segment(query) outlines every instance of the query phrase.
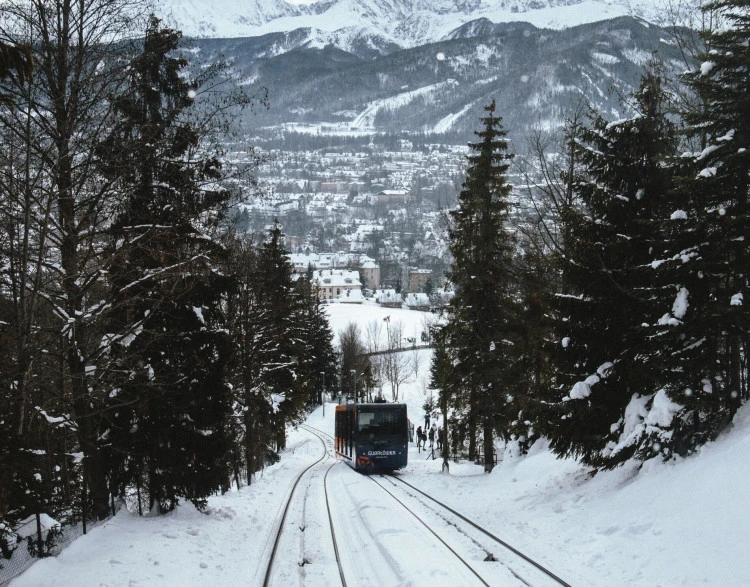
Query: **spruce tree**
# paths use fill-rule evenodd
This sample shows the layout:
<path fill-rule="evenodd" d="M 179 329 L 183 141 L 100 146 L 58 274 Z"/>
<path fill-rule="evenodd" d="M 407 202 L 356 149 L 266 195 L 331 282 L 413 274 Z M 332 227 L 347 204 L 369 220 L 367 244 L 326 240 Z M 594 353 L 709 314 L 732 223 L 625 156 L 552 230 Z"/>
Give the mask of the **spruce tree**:
<path fill-rule="evenodd" d="M 747 356 L 750 348 L 748 310 L 749 249 L 750 144 L 750 16 L 747 0 L 730 0 L 707 3 L 702 9 L 720 14 L 727 26 L 704 33 L 705 53 L 699 57 L 700 65 L 682 79 L 697 96 L 695 109 L 684 113 L 688 134 L 698 149 L 683 155 L 677 189 L 664 218 L 664 243 L 652 260 L 654 279 L 664 290 L 662 302 L 649 321 L 650 355 L 663 366 L 665 374 L 655 387 L 654 406 L 662 417 L 636 438 L 640 457 L 686 455 L 727 428 L 740 405 L 749 398 Z"/>
<path fill-rule="evenodd" d="M 220 166 L 216 157 L 196 155 L 201 133 L 187 118 L 198 85 L 181 76 L 187 61 L 170 55 L 178 46 L 180 33 L 164 28 L 152 16 L 143 44 L 143 51 L 130 63 L 128 90 L 114 99 L 121 119 L 101 146 L 102 167 L 116 180 L 124 195 L 111 228 L 113 260 L 109 268 L 114 300 L 109 317 L 109 351 L 114 362 L 110 403 L 114 491 L 145 483 L 152 510 L 171 510 L 183 496 L 201 508 L 207 496 L 225 485 L 228 436 L 229 391 L 225 381 L 225 366 L 231 345 L 223 327 L 222 296 L 231 283 L 214 268 L 226 254 L 209 234 L 229 195 L 222 188 L 204 189 L 203 183 L 220 179 Z"/>
<path fill-rule="evenodd" d="M 609 466 L 632 455 L 633 446 L 618 446 L 626 432 L 625 410 L 645 389 L 649 389 L 654 376 L 639 359 L 638 350 L 643 341 L 641 327 L 655 304 L 653 286 L 640 269 L 652 261 L 654 248 L 661 240 L 658 223 L 651 221 L 663 217 L 664 198 L 669 190 L 672 170 L 664 162 L 674 153 L 675 131 L 665 114 L 663 93 L 659 76 L 651 72 L 645 76 L 635 97 L 636 116 L 611 123 L 596 113 L 591 113 L 591 125 L 582 130 L 576 142 L 583 171 L 574 178 L 572 188 L 576 204 L 566 211 L 562 266 L 562 291 L 557 295 L 553 310 L 554 349 L 551 353 L 554 383 L 539 423 L 559 455 L 578 455 L 584 463 L 596 466 Z"/>
<path fill-rule="evenodd" d="M 323 304 L 309 280 L 305 278 L 299 278 L 296 283 L 296 288 L 302 304 L 302 317 L 304 328 L 304 338 L 307 345 L 306 358 L 302 366 L 310 383 L 311 391 L 308 395 L 308 404 L 321 404 L 324 400 L 324 394 L 327 389 L 335 388 L 337 379 L 337 359 L 333 346 L 333 336 Z"/>
<path fill-rule="evenodd" d="M 263 318 L 265 334 L 260 357 L 262 368 L 260 377 L 264 396 L 272 402 L 274 413 L 273 418 L 277 449 L 286 448 L 286 426 L 299 420 L 303 412 L 309 390 L 310 381 L 303 376 L 307 347 L 303 321 L 304 304 L 292 280 L 292 267 L 285 249 L 280 225 L 276 221 L 269 230 L 268 237 L 261 247 L 259 254 L 260 289 L 259 294 L 264 311 Z"/>
<path fill-rule="evenodd" d="M 509 197 L 513 189 L 506 179 L 511 156 L 507 151 L 507 142 L 500 118 L 495 115 L 495 101 L 485 108 L 487 115 L 482 119 L 483 129 L 475 132 L 479 140 L 468 145 L 472 152 L 468 157 L 469 166 L 458 198 L 459 208 L 451 213 L 450 249 L 455 261 L 448 276 L 456 287 L 456 295 L 450 303 L 446 328 L 447 344 L 455 354 L 454 368 L 451 374 L 453 388 L 469 390 L 466 399 L 470 458 L 474 457 L 476 426 L 482 427 L 485 471 L 493 469 L 494 433 L 496 426 L 502 432 L 517 410 L 515 392 L 519 387 L 517 347 L 521 333 L 516 285 L 512 269 L 515 239 L 509 228 Z"/>
<path fill-rule="evenodd" d="M 240 461 L 244 460 L 247 482 L 251 483 L 253 474 L 264 466 L 268 454 L 267 447 L 273 442 L 272 407 L 266 397 L 261 382 L 262 358 L 266 340 L 264 300 L 261 275 L 259 269 L 259 252 L 252 243 L 238 240 L 231 244 L 232 255 L 228 261 L 227 272 L 235 276 L 235 286 L 227 297 L 227 312 L 231 337 L 235 345 L 235 350 L 231 368 L 234 416 L 232 428 L 233 441 L 243 447 L 241 456 L 234 452 L 231 458 L 235 477 L 239 478 Z"/>

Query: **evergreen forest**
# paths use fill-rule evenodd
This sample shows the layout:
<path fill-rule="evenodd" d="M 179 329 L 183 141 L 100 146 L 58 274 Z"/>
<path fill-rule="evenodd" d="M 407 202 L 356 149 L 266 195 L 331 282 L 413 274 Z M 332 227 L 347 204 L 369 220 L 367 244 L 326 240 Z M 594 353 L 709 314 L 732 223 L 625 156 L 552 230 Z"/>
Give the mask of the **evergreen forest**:
<path fill-rule="evenodd" d="M 677 79 L 665 79 L 658 60 L 652 60 L 635 95 L 624 97 L 633 113 L 628 119 L 608 120 L 603 114 L 585 106 L 569 114 L 562 142 L 554 149 L 538 135 L 535 143 L 536 163 L 526 189 L 535 211 L 530 218 L 514 218 L 508 175 L 512 156 L 496 103 L 489 104 L 468 159 L 469 166 L 456 210 L 451 212 L 451 251 L 455 260 L 450 276 L 457 290 L 435 338 L 438 344 L 432 366 L 432 381 L 445 417 L 450 417 L 452 446 L 444 448 L 444 459 L 465 449 L 491 472 L 495 437 L 523 453 L 537 438 L 546 438 L 556 455 L 575 458 L 596 470 L 613 468 L 626 461 L 685 456 L 729 428 L 739 407 L 750 398 L 748 383 L 749 322 L 746 301 L 749 281 L 750 117 L 750 15 L 744 0 L 726 0 L 703 5 L 704 23 L 721 16 L 723 25 L 704 30 L 694 69 Z"/>
<path fill-rule="evenodd" d="M 279 225 L 272 225 L 261 240 L 254 243 L 233 233 L 228 212 L 236 197 L 223 181 L 238 175 L 223 164 L 220 139 L 230 131 L 230 116 L 261 101 L 227 86 L 219 63 L 196 77 L 185 74 L 188 61 L 178 55 L 181 34 L 152 17 L 143 23 L 137 2 L 106 1 L 15 4 L 8 13 L 8 40 L 0 48 L 1 93 L 0 120 L 0 423 L 0 543 L 7 558 L 17 546 L 12 531 L 21 521 L 48 516 L 68 526 L 105 519 L 125 504 L 132 511 L 153 515 L 173 510 L 182 499 L 202 509 L 209 495 L 251 483 L 255 473 L 279 459 L 287 427 L 300 421 L 310 400 L 321 401 L 323 382 L 336 383 L 332 335 L 317 296 L 305 279 L 294 280 Z M 56 532 L 39 533 L 27 546 L 32 555 L 44 556 L 56 541 Z M 112 43 L 112 38 L 126 38 L 140 27 L 139 41 Z"/>
<path fill-rule="evenodd" d="M 172 511 L 182 499 L 204 509 L 208 496 L 252 483 L 255 474 L 280 458 L 288 429 L 352 370 L 363 374 L 359 386 L 373 388 L 361 349 L 339 357 L 325 312 L 308 279 L 295 279 L 278 222 L 256 242 L 234 232 L 231 221 L 234 181 L 251 179 L 226 164 L 221 146 L 237 113 L 266 105 L 265 95 L 250 96 L 228 82 L 221 62 L 192 73 L 180 51 L 181 34 L 142 14 L 140 0 L 52 1 L 8 4 L 0 47 L 0 547 L 7 558 L 17 546 L 8 538 L 18 522 L 45 514 L 68 525 L 106 519 L 124 505 L 142 515 Z M 628 118 L 614 120 L 588 106 L 569 112 L 561 141 L 536 140 L 526 188 L 513 187 L 508 174 L 518 171 L 502 116 L 503 103 L 487 103 L 469 153 L 457 208 L 447 212 L 453 264 L 447 277 L 456 293 L 433 331 L 432 385 L 449 430 L 443 461 L 463 454 L 492 470 L 499 440 L 521 454 L 542 437 L 559 457 L 573 457 L 595 470 L 615 468 L 626 461 L 686 456 L 730 427 L 735 413 L 748 399 L 750 236 L 750 17 L 747 0 L 716 0 L 701 7 L 705 14 L 721 14 L 722 26 L 704 29 L 694 68 L 677 79 L 667 78 L 655 55 L 633 96 L 622 96 Z M 520 197 L 533 203 L 531 216 L 513 213 Z M 40 540 L 27 545 L 38 556 L 51 547 Z M 318 146 L 322 138 L 299 135 L 300 144 Z"/>

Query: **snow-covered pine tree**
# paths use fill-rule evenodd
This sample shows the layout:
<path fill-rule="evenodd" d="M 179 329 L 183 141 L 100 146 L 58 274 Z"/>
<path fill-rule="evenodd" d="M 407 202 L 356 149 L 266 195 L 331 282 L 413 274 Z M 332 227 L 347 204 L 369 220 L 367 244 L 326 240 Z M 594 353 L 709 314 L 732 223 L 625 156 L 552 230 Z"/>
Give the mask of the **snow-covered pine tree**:
<path fill-rule="evenodd" d="M 225 366 L 230 348 L 222 311 L 222 296 L 229 286 L 229 279 L 214 269 L 226 255 L 224 250 L 208 233 L 228 199 L 228 192 L 214 185 L 208 190 L 203 184 L 220 179 L 220 165 L 216 157 L 198 152 L 201 133 L 186 117 L 201 82 L 191 82 L 182 74 L 187 61 L 170 55 L 178 46 L 180 33 L 161 27 L 159 20 L 151 17 L 141 51 L 130 63 L 128 89 L 114 98 L 120 119 L 99 150 L 105 172 L 115 179 L 123 195 L 111 228 L 113 248 L 109 273 L 113 300 L 109 317 L 109 334 L 105 338 L 112 359 L 110 400 L 113 491 L 123 492 L 126 487 L 146 487 L 151 511 L 171 510 L 183 496 L 201 508 L 207 496 L 226 485 L 227 473 L 229 392 L 225 379 Z"/>
<path fill-rule="evenodd" d="M 305 370 L 302 364 L 306 358 L 308 349 L 304 325 L 304 301 L 295 287 L 292 278 L 292 267 L 283 244 L 283 236 L 279 222 L 274 222 L 265 241 L 260 247 L 258 255 L 258 282 L 256 286 L 259 322 L 257 326 L 262 335 L 257 341 L 256 359 L 259 367 L 257 390 L 271 407 L 271 420 L 274 437 L 273 442 L 277 449 L 284 449 L 286 442 L 286 425 L 298 420 L 303 413 L 311 381 L 303 376 Z"/>
<path fill-rule="evenodd" d="M 512 270 L 515 240 L 509 228 L 509 198 L 513 187 L 506 181 L 511 155 L 507 151 L 506 133 L 501 124 L 501 118 L 495 115 L 495 100 L 485 108 L 487 114 L 482 120 L 483 129 L 475 132 L 480 140 L 469 144 L 471 151 L 466 177 L 458 198 L 459 208 L 451 213 L 450 248 L 454 262 L 448 277 L 456 286 L 456 294 L 447 311 L 446 341 L 455 356 L 454 367 L 450 375 L 454 389 L 467 390 L 469 452 L 473 459 L 477 424 L 482 429 L 485 471 L 493 469 L 494 433 L 496 429 L 502 434 L 517 412 L 515 392 L 519 387 L 517 343 L 522 334 L 516 284 Z"/>
<path fill-rule="evenodd" d="M 659 76 L 650 71 L 643 79 L 634 104 L 636 115 L 626 120 L 608 122 L 596 113 L 591 113 L 591 125 L 583 129 L 576 141 L 583 170 L 573 181 L 574 201 L 579 203 L 567 210 L 563 245 L 562 290 L 557 296 L 552 313 L 555 349 L 551 354 L 554 382 L 551 394 L 538 420 L 542 432 L 550 438 L 552 448 L 558 455 L 579 455 L 584 463 L 596 466 L 610 466 L 632 455 L 634 447 L 627 445 L 628 423 L 625 412 L 634 397 L 650 388 L 653 377 L 637 359 L 637 350 L 643 341 L 642 324 L 650 314 L 655 294 L 640 268 L 652 261 L 654 247 L 660 240 L 658 224 L 650 219 L 662 217 L 665 196 L 670 187 L 672 170 L 664 163 L 674 153 L 676 132 L 664 113 L 665 100 Z"/>
<path fill-rule="evenodd" d="M 721 15 L 725 26 L 703 33 L 706 49 L 696 69 L 682 78 L 697 97 L 695 108 L 684 113 L 689 137 L 699 146 L 697 151 L 684 153 L 676 192 L 664 217 L 665 244 L 653 258 L 654 279 L 664 288 L 662 303 L 650 319 L 651 354 L 660 362 L 665 373 L 653 390 L 655 396 L 645 408 L 651 410 L 650 426 L 635 439 L 641 457 L 686 455 L 727 428 L 740 405 L 748 399 L 748 353 L 750 346 L 748 310 L 750 243 L 750 80 L 750 12 L 747 0 L 730 0 L 705 3 L 701 9 Z"/>
<path fill-rule="evenodd" d="M 233 449 L 230 458 L 235 480 L 239 486 L 243 461 L 247 482 L 251 483 L 253 474 L 264 466 L 268 448 L 273 438 L 271 416 L 273 407 L 262 392 L 260 376 L 262 366 L 261 353 L 264 347 L 265 333 L 263 318 L 266 312 L 261 296 L 258 249 L 250 242 L 238 239 L 230 244 L 231 255 L 228 261 L 227 272 L 235 276 L 235 286 L 227 295 L 226 305 L 230 336 L 234 343 L 235 349 L 230 367 L 234 417 L 230 426 L 233 442 Z M 239 444 L 241 451 L 234 446 Z"/>
<path fill-rule="evenodd" d="M 306 358 L 302 366 L 310 383 L 310 392 L 308 396 L 308 404 L 320 404 L 323 400 L 323 395 L 326 390 L 335 388 L 337 379 L 337 359 L 333 346 L 333 335 L 322 303 L 317 293 L 308 278 L 299 278 L 296 283 L 297 295 L 301 298 L 304 329 L 304 335 L 307 346 Z"/>

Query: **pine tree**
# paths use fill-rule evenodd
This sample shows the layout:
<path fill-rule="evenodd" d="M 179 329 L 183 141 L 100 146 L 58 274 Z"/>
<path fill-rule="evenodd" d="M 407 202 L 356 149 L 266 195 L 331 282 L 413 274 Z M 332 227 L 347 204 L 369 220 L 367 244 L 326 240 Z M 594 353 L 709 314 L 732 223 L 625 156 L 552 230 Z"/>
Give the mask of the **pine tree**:
<path fill-rule="evenodd" d="M 307 344 L 306 358 L 302 366 L 311 384 L 311 392 L 308 396 L 308 403 L 313 404 L 321 404 L 324 400 L 324 395 L 327 389 L 335 388 L 337 379 L 337 359 L 333 346 L 333 336 L 323 304 L 313 288 L 309 279 L 298 279 L 296 283 L 298 294 L 302 302 L 304 333 L 304 337 Z"/>
<path fill-rule="evenodd" d="M 593 112 L 591 125 L 581 131 L 577 143 L 583 170 L 573 181 L 574 200 L 580 204 L 567 209 L 562 274 L 562 290 L 557 296 L 554 311 L 553 389 L 548 401 L 547 414 L 539 419 L 544 433 L 549 436 L 553 450 L 559 454 L 580 456 L 585 464 L 608 466 L 632 455 L 633 447 L 626 442 L 624 447 L 618 445 L 627 434 L 625 412 L 632 400 L 649 387 L 654 376 L 637 357 L 643 338 L 641 327 L 655 303 L 653 287 L 640 269 L 652 261 L 654 248 L 661 240 L 658 224 L 651 220 L 663 218 L 664 199 L 670 187 L 672 170 L 664 163 L 674 152 L 675 132 L 664 111 L 664 99 L 659 76 L 649 72 L 644 78 L 635 99 L 636 117 L 611 123 Z"/>
<path fill-rule="evenodd" d="M 468 156 L 469 166 L 459 198 L 459 208 L 450 214 L 454 223 L 450 233 L 450 248 L 454 261 L 449 277 L 456 287 L 456 295 L 448 308 L 447 343 L 455 353 L 454 388 L 467 389 L 469 449 L 470 458 L 474 457 L 474 442 L 477 424 L 483 429 L 485 471 L 493 469 L 494 431 L 497 426 L 501 432 L 513 417 L 516 399 L 514 392 L 519 386 L 518 373 L 517 345 L 521 333 L 516 287 L 512 269 L 515 240 L 509 229 L 509 197 L 513 189 L 506 180 L 511 155 L 507 153 L 507 142 L 500 118 L 495 115 L 495 100 L 485 109 L 488 114 L 482 119 L 483 129 L 474 133 L 481 139 L 469 145 L 473 153 Z"/>
<path fill-rule="evenodd" d="M 636 439 L 640 457 L 686 455 L 727 428 L 740 405 L 748 399 L 748 351 L 750 347 L 748 311 L 749 249 L 750 143 L 750 16 L 747 0 L 726 0 L 704 4 L 703 11 L 716 11 L 726 22 L 725 28 L 704 32 L 706 50 L 697 69 L 682 79 L 697 96 L 695 109 L 684 113 L 689 137 L 700 146 L 697 152 L 683 154 L 680 177 L 664 223 L 665 242 L 653 260 L 654 279 L 663 289 L 662 302 L 649 321 L 650 353 L 666 372 L 655 387 L 654 406 L 662 416 Z"/>
<path fill-rule="evenodd" d="M 263 325 L 265 332 L 260 358 L 262 369 L 260 376 L 263 393 L 274 405 L 273 425 L 275 433 L 275 442 L 278 449 L 286 448 L 286 424 L 297 422 L 302 415 L 309 391 L 310 380 L 301 376 L 304 372 L 303 363 L 306 358 L 307 344 L 303 323 L 304 301 L 294 286 L 291 263 L 283 246 L 283 236 L 277 220 L 269 230 L 268 238 L 260 248 L 258 269 L 260 273 L 259 292 L 261 306 L 264 310 Z"/>
<path fill-rule="evenodd" d="M 111 378 L 112 447 L 115 491 L 145 483 L 152 510 L 171 510 L 183 496 L 201 508 L 207 496 L 226 484 L 225 458 L 228 451 L 229 394 L 224 374 L 230 346 L 223 328 L 222 297 L 231 283 L 214 269 L 226 253 L 209 235 L 211 219 L 215 219 L 229 196 L 224 189 L 202 189 L 202 183 L 220 178 L 220 166 L 216 158 L 195 156 L 201 138 L 198 130 L 184 115 L 192 105 L 197 85 L 181 77 L 186 61 L 169 55 L 177 48 L 180 34 L 164 27 L 152 16 L 144 40 L 143 51 L 130 63 L 128 91 L 115 99 L 120 121 L 100 148 L 104 170 L 117 179 L 124 195 L 111 229 L 113 248 L 109 271 L 114 301 L 110 315 L 109 351 L 114 362 Z"/>
<path fill-rule="evenodd" d="M 262 354 L 266 338 L 264 317 L 267 311 L 262 303 L 263 297 L 262 281 L 259 269 L 259 255 L 256 247 L 251 243 L 237 240 L 230 244 L 232 255 L 228 261 L 227 272 L 235 276 L 235 286 L 227 297 L 227 313 L 231 338 L 236 346 L 232 363 L 230 379 L 233 391 L 233 405 L 232 436 L 235 443 L 242 447 L 241 454 L 235 449 L 231 456 L 232 467 L 238 486 L 241 466 L 243 459 L 248 483 L 252 481 L 253 474 L 262 468 L 268 455 L 267 447 L 273 441 L 272 422 L 272 406 L 263 393 L 261 382 Z"/>

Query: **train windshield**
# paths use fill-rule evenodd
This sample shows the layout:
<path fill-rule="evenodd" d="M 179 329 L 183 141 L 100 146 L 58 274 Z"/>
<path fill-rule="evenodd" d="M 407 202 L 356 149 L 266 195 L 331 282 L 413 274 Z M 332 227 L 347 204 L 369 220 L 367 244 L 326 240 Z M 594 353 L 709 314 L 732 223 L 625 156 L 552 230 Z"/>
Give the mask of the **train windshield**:
<path fill-rule="evenodd" d="M 360 433 L 369 434 L 373 433 L 379 436 L 395 434 L 396 435 L 404 433 L 406 428 L 405 415 L 403 411 L 399 410 L 385 410 L 381 409 L 369 411 L 365 408 L 359 408 L 358 413 L 358 425 Z"/>

